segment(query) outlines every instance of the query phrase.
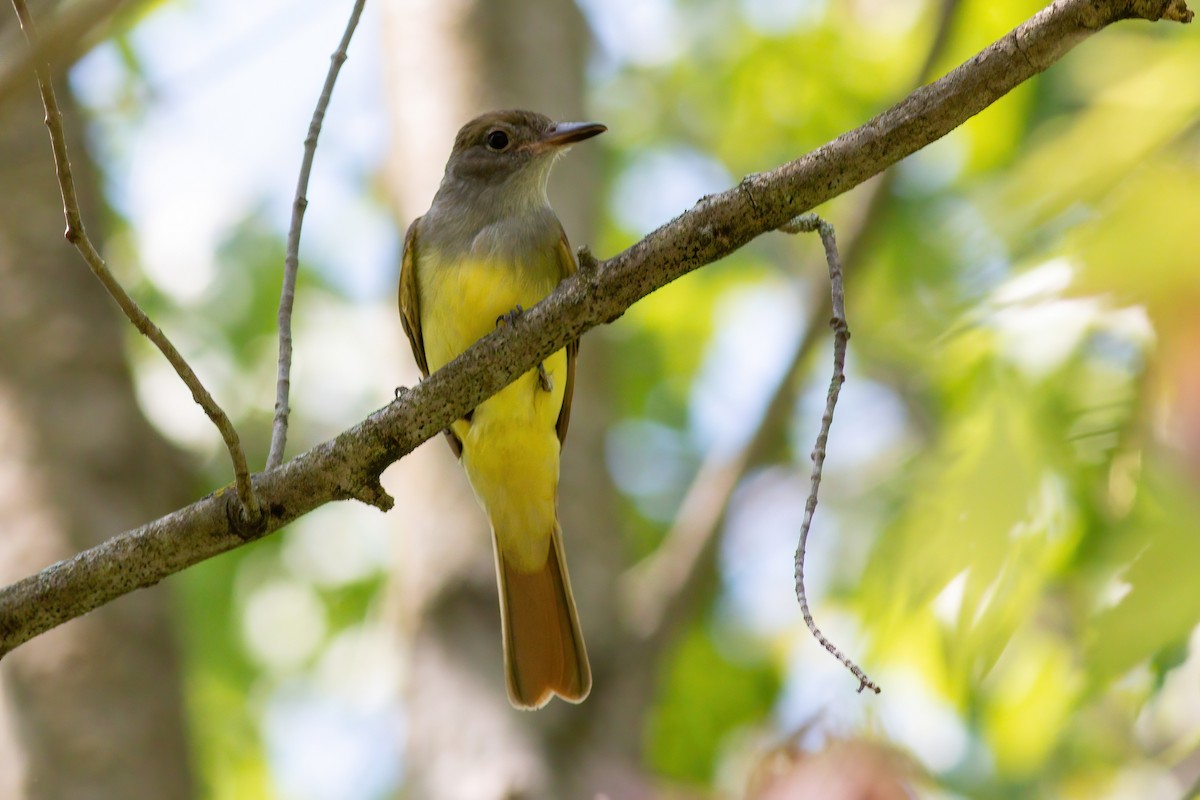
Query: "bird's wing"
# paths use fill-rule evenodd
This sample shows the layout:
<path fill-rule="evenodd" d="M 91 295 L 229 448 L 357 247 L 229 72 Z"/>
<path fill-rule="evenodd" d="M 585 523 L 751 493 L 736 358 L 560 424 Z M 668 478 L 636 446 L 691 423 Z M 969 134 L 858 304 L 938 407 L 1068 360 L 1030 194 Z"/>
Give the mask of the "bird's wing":
<path fill-rule="evenodd" d="M 565 387 L 562 406 L 556 425 L 557 433 L 561 443 L 565 441 L 570 418 L 576 362 L 579 344 L 579 340 L 575 340 L 566 346 L 567 366 Z M 577 272 L 577 264 L 565 233 L 560 229 L 560 237 L 558 243 L 556 255 L 561 271 L 560 280 L 565 279 Z"/>
<path fill-rule="evenodd" d="M 419 301 L 418 282 L 415 266 L 416 261 L 418 217 L 408 228 L 405 238 L 400 272 L 399 291 L 399 307 L 402 326 L 409 340 L 414 357 L 423 377 L 428 379 L 429 371 L 422 334 Z M 447 428 L 445 432 L 449 444 L 456 457 L 462 457 L 462 443 L 451 430 Z M 572 382 L 568 377 L 568 389 Z"/>
<path fill-rule="evenodd" d="M 422 335 L 419 304 L 417 279 L 415 267 L 417 240 L 417 230 L 419 217 L 410 224 L 405 236 L 399 282 L 399 307 L 402 326 L 409 340 L 413 354 L 423 377 L 427 378 L 429 374 Z"/>

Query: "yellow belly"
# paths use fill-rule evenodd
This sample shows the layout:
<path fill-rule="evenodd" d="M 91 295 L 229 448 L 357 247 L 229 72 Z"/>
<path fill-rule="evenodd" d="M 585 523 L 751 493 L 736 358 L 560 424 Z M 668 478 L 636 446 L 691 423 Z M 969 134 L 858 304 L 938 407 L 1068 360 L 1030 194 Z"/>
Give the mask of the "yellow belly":
<path fill-rule="evenodd" d="M 489 516 L 499 545 L 517 568 L 533 570 L 544 564 L 555 523 L 560 444 L 555 426 L 563 403 L 566 378 L 566 352 L 561 349 L 542 363 L 552 388 L 548 392 L 541 386 L 536 368 L 527 372 L 475 409 L 470 420 L 459 420 L 451 426 L 463 444 L 462 460 L 473 489 Z M 497 318 L 519 305 L 527 310 L 552 290 L 555 284 L 505 268 L 468 262 L 446 269 L 425 270 L 419 276 L 422 332 L 429 369 L 437 370 L 495 327 Z"/>

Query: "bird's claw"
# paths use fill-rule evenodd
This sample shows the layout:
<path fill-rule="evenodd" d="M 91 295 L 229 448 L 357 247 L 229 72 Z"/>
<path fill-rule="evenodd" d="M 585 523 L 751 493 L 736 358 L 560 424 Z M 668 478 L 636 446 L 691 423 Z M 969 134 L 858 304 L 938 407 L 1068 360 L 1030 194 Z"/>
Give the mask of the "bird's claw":
<path fill-rule="evenodd" d="M 541 389 L 546 392 L 551 392 L 553 388 L 553 383 L 545 369 L 544 363 L 539 363 L 537 367 L 538 378 L 538 382 Z"/>
<path fill-rule="evenodd" d="M 499 326 L 503 322 L 508 324 L 511 326 L 524 312 L 523 307 L 518 303 L 513 309 L 506 313 L 501 315 L 496 318 L 496 326 Z"/>

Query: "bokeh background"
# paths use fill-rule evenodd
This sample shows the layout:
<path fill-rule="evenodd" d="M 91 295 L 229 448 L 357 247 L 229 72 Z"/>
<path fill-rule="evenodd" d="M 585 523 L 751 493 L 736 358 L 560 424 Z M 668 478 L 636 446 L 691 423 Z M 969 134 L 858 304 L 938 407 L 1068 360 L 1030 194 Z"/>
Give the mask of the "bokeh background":
<path fill-rule="evenodd" d="M 0 667 L 0 797 L 364 800 L 415 798 L 1185 798 L 1200 772 L 1200 343 L 1200 37 L 1184 26 L 1120 23 L 937 143 L 818 211 L 837 226 L 846 261 L 851 350 L 806 567 L 816 621 L 884 687 L 870 696 L 806 632 L 793 591 L 792 562 L 830 365 L 825 267 L 816 237 L 770 236 L 657 292 L 584 340 L 560 503 L 596 688 L 586 704 L 519 715 L 505 702 L 490 546 L 482 518 L 445 444 L 435 440 L 384 474 L 398 507 L 387 515 L 354 503 L 326 506 L 272 537 L 203 564 L 19 648 Z M 301 250 L 290 456 L 349 427 L 417 378 L 393 306 L 403 228 L 429 204 L 457 125 L 486 108 L 518 105 L 611 128 L 561 161 L 550 193 L 573 241 L 608 257 L 710 193 L 796 157 L 866 120 L 1028 18 L 1041 4 L 1014 0 L 379 0 L 368 5 L 331 103 L 314 168 Z M 274 393 L 275 315 L 287 225 L 307 123 L 351 3 L 340 1 L 36 2 L 67 106 L 90 230 L 127 287 L 179 346 L 238 425 L 255 466 L 264 463 Z M 229 462 L 216 433 L 161 357 L 123 323 L 66 244 L 40 110 L 11 12 L 0 14 L 0 572 L 8 582 L 229 482 Z"/>

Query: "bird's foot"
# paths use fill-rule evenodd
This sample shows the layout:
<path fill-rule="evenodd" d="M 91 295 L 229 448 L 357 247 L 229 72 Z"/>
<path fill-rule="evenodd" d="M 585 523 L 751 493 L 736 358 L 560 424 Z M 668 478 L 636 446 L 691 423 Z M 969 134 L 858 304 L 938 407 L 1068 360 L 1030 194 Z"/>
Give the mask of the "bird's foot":
<path fill-rule="evenodd" d="M 523 307 L 518 303 L 513 309 L 506 313 L 501 315 L 496 318 L 496 326 L 499 326 L 502 322 L 511 326 L 519 318 L 523 315 L 524 311 Z"/>
<path fill-rule="evenodd" d="M 538 379 L 538 383 L 541 389 L 548 393 L 552 391 L 553 387 L 553 382 L 545 369 L 544 364 L 540 362 L 537 367 Z"/>

